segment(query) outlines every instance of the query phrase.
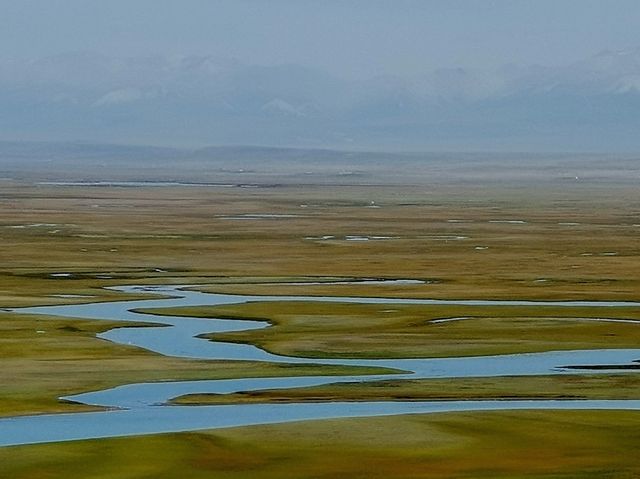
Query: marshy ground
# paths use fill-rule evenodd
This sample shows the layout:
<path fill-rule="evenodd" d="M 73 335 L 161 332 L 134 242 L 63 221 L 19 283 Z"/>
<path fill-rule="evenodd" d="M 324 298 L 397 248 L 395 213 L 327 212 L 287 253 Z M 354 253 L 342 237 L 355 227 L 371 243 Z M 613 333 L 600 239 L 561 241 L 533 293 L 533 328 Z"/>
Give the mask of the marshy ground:
<path fill-rule="evenodd" d="M 346 478 L 553 478 L 635 478 L 640 472 L 636 449 L 640 439 L 640 414 L 608 411 L 521 411 L 419 415 L 360 419 L 330 420 L 203 432 L 86 441 L 0 449 L 0 469 L 4 476 L 20 479 L 40 477 L 127 478 L 297 478 L 301 477 Z"/>
<path fill-rule="evenodd" d="M 640 300 L 640 193 L 635 184 L 622 177 L 559 173 L 550 180 L 434 180 L 407 172 L 399 184 L 389 185 L 381 177 L 364 184 L 262 184 L 254 177 L 257 187 L 101 187 L 36 185 L 32 182 L 4 181 L 0 201 L 0 236 L 4 257 L 0 272 L 0 308 L 123 299 L 124 295 L 100 288 L 118 284 L 199 284 L 199 289 L 231 293 L 473 299 L 588 300 Z M 309 422 L 218 431 L 0 448 L 0 477 L 257 477 L 636 477 L 640 472 L 635 453 L 639 444 L 640 413 L 599 411 L 526 411 L 468 413 Z M 636 308 L 591 308 L 349 305 L 275 302 L 183 310 L 183 314 L 270 320 L 273 328 L 215 336 L 229 341 L 248 342 L 281 354 L 315 357 L 440 357 L 587 348 L 636 348 L 640 339 L 640 324 L 586 321 L 595 318 L 640 319 Z M 180 360 L 94 339 L 95 334 L 117 325 L 109 323 L 22 316 L 0 312 L 0 356 L 3 362 L 1 416 L 88 409 L 57 401 L 58 396 L 131 382 L 283 375 L 354 374 L 355 368 Z M 181 397 L 178 402 L 197 404 L 211 402 L 497 398 L 639 398 L 640 386 L 634 373 L 552 377 L 395 381 L 208 397 Z M 283 283 L 337 281 L 353 278 L 397 278 L 423 281 L 405 284 L 293 285 Z M 428 324 L 435 319 L 470 316 L 470 320 Z"/>
<path fill-rule="evenodd" d="M 356 358 L 360 359 L 423 358 L 477 356 L 583 349 L 634 349 L 640 342 L 640 312 L 637 307 L 501 306 L 374 304 L 304 301 L 258 301 L 234 305 L 145 309 L 140 312 L 191 317 L 261 320 L 271 322 L 271 328 L 205 335 L 201 337 L 221 341 L 253 344 L 273 353 L 288 356 L 319 358 Z"/>

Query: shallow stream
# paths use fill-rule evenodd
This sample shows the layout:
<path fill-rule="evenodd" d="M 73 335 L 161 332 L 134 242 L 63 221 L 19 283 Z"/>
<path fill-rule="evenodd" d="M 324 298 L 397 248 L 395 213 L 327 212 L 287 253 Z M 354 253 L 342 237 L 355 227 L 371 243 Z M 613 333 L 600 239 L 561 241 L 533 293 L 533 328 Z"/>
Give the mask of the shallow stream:
<path fill-rule="evenodd" d="M 638 302 L 571 301 L 557 302 L 520 301 L 440 300 L 299 296 L 259 296 L 216 294 L 187 290 L 182 286 L 126 286 L 113 288 L 120 291 L 164 296 L 160 299 L 21 308 L 11 310 L 23 314 L 39 314 L 101 320 L 157 323 L 166 326 L 135 328 L 116 328 L 98 336 L 117 343 L 138 346 L 167 356 L 204 359 L 268 361 L 273 362 L 385 367 L 405 371 L 401 374 L 381 375 L 265 378 L 247 378 L 230 380 L 188 381 L 130 384 L 106 390 L 75 395 L 63 399 L 110 408 L 101 412 L 25 416 L 0 419 L 0 446 L 206 429 L 314 419 L 454 411 L 524 409 L 640 409 L 640 400 L 515 400 L 394 402 L 343 402 L 276 404 L 248 404 L 205 406 L 166 406 L 168 400 L 188 393 L 211 393 L 222 394 L 242 391 L 313 386 L 331 383 L 390 379 L 449 378 L 581 373 L 564 367 L 574 365 L 627 365 L 640 358 L 640 349 L 587 350 L 440 359 L 396 359 L 374 360 L 339 359 L 313 359 L 279 356 L 250 345 L 218 342 L 195 338 L 204 333 L 236 331 L 268 327 L 267 323 L 254 321 L 161 316 L 136 313 L 132 309 L 231 304 L 259 301 L 307 301 L 397 304 L 504 306 L 522 305 L 555 306 L 640 306 Z"/>

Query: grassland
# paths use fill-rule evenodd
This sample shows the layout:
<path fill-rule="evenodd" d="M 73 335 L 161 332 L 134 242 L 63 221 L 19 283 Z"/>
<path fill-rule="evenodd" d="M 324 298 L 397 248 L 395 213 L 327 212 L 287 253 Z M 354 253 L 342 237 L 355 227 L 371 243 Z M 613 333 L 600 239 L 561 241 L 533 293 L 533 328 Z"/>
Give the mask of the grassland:
<path fill-rule="evenodd" d="M 285 301 L 274 301 L 228 305 L 144 310 L 149 313 L 202 317 L 214 317 L 270 321 L 272 327 L 256 330 L 210 334 L 202 337 L 231 342 L 251 343 L 277 354 L 317 358 L 332 357 L 355 358 L 401 358 L 471 356 L 578 349 L 635 348 L 640 344 L 640 323 L 592 321 L 588 318 L 616 318 L 640 320 L 638 308 L 530 306 L 474 306 L 340 303 Z M 438 322 L 441 318 L 470 318 L 447 322 Z"/>
<path fill-rule="evenodd" d="M 108 285 L 151 283 L 200 284 L 203 290 L 256 294 L 341 295 L 459 299 L 640 300 L 639 190 L 632 181 L 604 181 L 598 176 L 561 171 L 551 181 L 500 181 L 472 173 L 473 180 L 446 179 L 438 172 L 433 182 L 427 167 L 420 178 L 407 173 L 399 185 L 384 185 L 384 178 L 367 179 L 368 185 L 305 184 L 265 182 L 254 188 L 182 188 L 59 187 L 3 181 L 0 199 L 0 236 L 5 260 L 0 268 L 0 308 L 108 300 L 124 297 L 100 288 Z M 509 478 L 638 477 L 638 413 L 546 411 L 449 414 L 285 424 L 202 433 L 179 434 L 0 449 L 0 477 L 172 478 L 177 477 L 426 477 Z M 466 309 L 461 307 L 365 306 L 312 304 L 249 304 L 199 313 L 271 320 L 273 328 L 218 336 L 230 341 L 252 342 L 274 352 L 319 357 L 421 357 L 578 348 L 638 347 L 638 325 L 574 321 L 569 318 L 617 317 L 637 319 L 634 309 L 526 308 Z M 17 316 L 7 312 L 0 315 L 3 394 L 0 398 L 0 415 L 84 410 L 83 406 L 58 403 L 57 396 L 136 381 L 338 373 L 314 367 L 191 361 L 168 358 L 93 338 L 112 323 Z M 345 386 L 190 400 L 235 401 L 346 400 L 435 397 L 458 391 L 460 397 L 636 397 L 637 382 L 632 375 L 573 377 L 483 379 L 434 383 L 411 382 Z M 307 281 L 326 277 L 412 278 L 428 282 L 408 285 L 277 285 L 289 279 Z M 472 316 L 474 320 L 429 325 L 434 318 Z M 377 237 L 366 241 L 348 239 L 354 236 Z"/>
<path fill-rule="evenodd" d="M 97 408 L 59 401 L 58 397 L 92 390 L 98 390 L 127 383 L 156 381 L 237 378 L 241 377 L 363 373 L 374 372 L 374 369 L 304 365 L 284 365 L 238 361 L 198 361 L 164 357 L 135 347 L 115 344 L 95 338 L 95 334 L 116 327 L 122 327 L 123 323 L 18 315 L 0 312 L 0 357 L 2 364 L 0 371 L 0 383 L 2 387 L 0 398 L 0 416 L 82 411 Z"/>
<path fill-rule="evenodd" d="M 277 479 L 292 478 L 424 478 L 435 479 L 468 478 L 514 479 L 588 478 L 631 479 L 640 475 L 637 446 L 640 442 L 640 413 L 604 411 L 521 411 L 509 412 L 456 413 L 380 418 L 333 420 L 251 427 L 198 433 L 176 434 L 15 447 L 0 449 L 0 476 L 17 479 L 82 477 L 88 479 L 140 479 L 152 477 L 161 479 L 238 478 Z"/>
<path fill-rule="evenodd" d="M 203 188 L 29 187 L 4 183 L 0 205 L 0 236 L 8 262 L 0 269 L 0 306 L 58 302 L 48 294 L 82 291 L 101 285 L 143 281 L 216 283 L 211 288 L 232 292 L 299 294 L 302 287 L 252 284 L 235 278 L 257 278 L 252 283 L 269 283 L 273 277 L 324 276 L 430 279 L 429 284 L 396 286 L 305 286 L 305 293 L 447 298 L 612 299 L 638 299 L 640 259 L 638 242 L 640 194 L 635 186 L 594 183 L 503 184 L 444 183 L 407 186 L 289 186 L 254 188 Z M 351 241 L 344 238 L 351 235 L 370 235 L 389 239 Z M 74 272 L 75 278 L 51 278 L 49 273 Z M 248 214 L 294 215 L 281 217 L 242 217 Z"/>
<path fill-rule="evenodd" d="M 172 403 L 182 405 L 199 405 L 249 403 L 321 402 L 330 401 L 415 401 L 450 400 L 538 399 L 636 399 L 640 394 L 640 378 L 637 374 L 594 375 L 533 376 L 525 377 L 496 377 L 453 379 L 389 380 L 379 381 L 338 383 L 304 388 L 249 391 L 230 394 L 190 394 L 174 399 Z"/>

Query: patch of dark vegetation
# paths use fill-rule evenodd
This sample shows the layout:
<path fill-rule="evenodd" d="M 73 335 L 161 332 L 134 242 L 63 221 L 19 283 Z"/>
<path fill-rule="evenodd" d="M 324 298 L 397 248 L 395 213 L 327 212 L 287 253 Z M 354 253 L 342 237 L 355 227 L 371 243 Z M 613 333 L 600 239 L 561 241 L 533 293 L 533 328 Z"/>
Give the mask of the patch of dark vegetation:
<path fill-rule="evenodd" d="M 61 331 L 72 332 L 79 332 L 83 331 L 83 330 L 75 326 L 70 325 L 67 325 L 63 326 L 56 328 Z"/>
<path fill-rule="evenodd" d="M 636 370 L 640 369 L 640 364 L 609 365 L 604 364 L 602 365 L 578 365 L 562 366 L 562 369 L 585 370 Z"/>

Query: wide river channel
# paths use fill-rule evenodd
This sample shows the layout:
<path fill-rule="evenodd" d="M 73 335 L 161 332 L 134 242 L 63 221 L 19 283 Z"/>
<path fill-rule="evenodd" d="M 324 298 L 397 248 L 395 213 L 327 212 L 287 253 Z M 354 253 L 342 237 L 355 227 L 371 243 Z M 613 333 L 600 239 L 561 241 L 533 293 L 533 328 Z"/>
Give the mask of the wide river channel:
<path fill-rule="evenodd" d="M 620 306 L 640 307 L 640 302 L 567 301 L 561 302 L 522 301 L 436 300 L 300 296 L 256 296 L 204 293 L 185 289 L 181 286 L 124 286 L 112 288 L 124 292 L 162 295 L 161 299 L 109 302 L 74 305 L 15 308 L 12 312 L 114 321 L 155 323 L 165 326 L 116 328 L 98 336 L 116 343 L 138 346 L 167 356 L 188 358 L 383 367 L 404 371 L 394 375 L 322 376 L 164 382 L 131 384 L 105 390 L 74 395 L 63 399 L 109 408 L 100 412 L 23 416 L 0 419 L 0 446 L 208 429 L 314 419 L 478 410 L 537 409 L 615 409 L 640 410 L 640 400 L 491 400 L 403 402 L 399 401 L 216 405 L 212 406 L 178 406 L 165 404 L 171 398 L 192 393 L 211 393 L 222 394 L 242 391 L 313 386 L 331 383 L 390 379 L 449 378 L 581 373 L 589 370 L 567 370 L 566 365 L 627 365 L 640 358 L 640 349 L 587 350 L 439 359 L 352 360 L 348 359 L 313 359 L 279 356 L 250 345 L 226 343 L 200 339 L 195 336 L 205 333 L 236 331 L 268 327 L 267 323 L 254 321 L 192 318 L 150 315 L 133 312 L 133 309 L 204 305 L 234 304 L 259 301 L 308 301 L 397 304 L 504 306 L 516 305 L 591 306 L 611 307 Z"/>

